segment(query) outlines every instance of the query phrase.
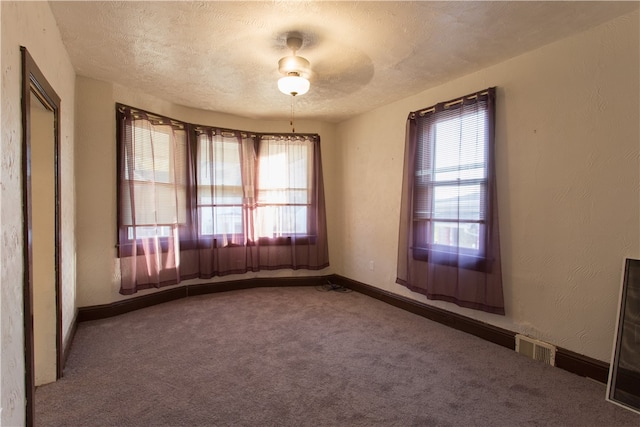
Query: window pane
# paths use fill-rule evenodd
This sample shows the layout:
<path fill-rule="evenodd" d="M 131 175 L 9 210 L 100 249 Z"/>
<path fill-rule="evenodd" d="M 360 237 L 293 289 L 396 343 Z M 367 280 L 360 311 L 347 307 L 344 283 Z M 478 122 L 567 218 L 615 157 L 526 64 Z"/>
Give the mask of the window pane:
<path fill-rule="evenodd" d="M 183 129 L 174 129 L 168 125 L 155 125 L 146 120 L 134 120 L 131 127 L 131 140 L 125 141 L 124 158 L 125 175 L 122 181 L 122 210 L 121 223 L 127 225 L 133 225 L 134 218 L 137 225 L 149 226 L 142 229 L 140 236 L 149 237 L 148 233 L 158 230 L 162 233 L 161 229 L 150 226 L 157 224 L 182 224 L 186 222 L 186 135 Z M 135 204 L 131 203 L 134 198 Z M 127 234 L 133 235 L 132 231 Z"/>
<path fill-rule="evenodd" d="M 310 177 L 308 165 L 309 163 L 309 150 L 307 146 L 304 142 L 278 141 L 266 140 L 262 142 L 259 154 L 259 165 L 258 188 L 261 190 L 271 190 L 273 194 L 277 194 L 272 190 L 283 190 L 296 189 L 304 191 L 308 190 Z M 265 201 L 270 200 L 267 195 L 263 195 Z M 282 197 L 282 193 L 277 196 Z"/>
<path fill-rule="evenodd" d="M 308 234 L 307 221 L 308 206 L 264 206 L 256 209 L 258 237 L 278 237 L 292 235 L 304 235 Z"/>
<path fill-rule="evenodd" d="M 238 207 L 203 207 L 199 208 L 200 230 L 200 235 L 229 235 L 242 234 L 243 230 L 242 215 L 242 209 L 239 205 Z"/>
<path fill-rule="evenodd" d="M 172 233 L 173 226 L 139 226 L 137 227 L 128 227 L 128 239 L 133 241 L 134 237 L 134 228 L 136 236 L 135 237 L 139 239 L 141 238 L 164 237 L 170 237 Z"/>
<path fill-rule="evenodd" d="M 485 178 L 486 174 L 485 118 L 486 112 L 480 111 L 473 114 L 467 114 L 460 117 L 454 117 L 439 121 L 435 125 L 435 138 L 436 142 L 435 155 L 435 168 L 434 181 L 444 181 Z"/>
<path fill-rule="evenodd" d="M 305 235 L 309 234 L 307 218 L 311 195 L 310 187 L 311 177 L 310 169 L 312 149 L 309 141 L 278 139 L 265 139 L 261 140 L 258 156 L 258 187 L 256 197 L 258 207 L 256 211 L 256 232 L 258 237 L 276 237 L 290 235 Z"/>
<path fill-rule="evenodd" d="M 241 187 L 215 186 L 198 186 L 198 205 L 241 205 L 243 201 L 243 193 Z"/>
<path fill-rule="evenodd" d="M 479 230 L 481 226 L 477 223 L 468 223 L 440 222 L 437 221 L 433 223 L 433 241 L 434 245 L 438 245 L 449 246 L 467 249 L 478 250 L 480 247 L 480 235 Z"/>
<path fill-rule="evenodd" d="M 208 185 L 241 186 L 242 182 L 240 160 L 240 147 L 238 141 L 233 141 L 217 140 L 211 141 L 205 134 L 199 140 L 198 163 L 198 183 L 201 185 Z"/>
<path fill-rule="evenodd" d="M 197 197 L 199 224 L 199 231 L 201 235 L 243 235 L 243 218 L 242 213 L 243 197 L 241 158 L 240 153 L 241 146 L 236 136 L 225 136 L 218 134 L 202 134 L 198 136 L 197 169 L 198 193 Z"/>
<path fill-rule="evenodd" d="M 484 207 L 482 202 L 484 190 L 484 185 L 480 184 L 472 184 L 470 185 L 454 185 L 436 186 L 433 188 L 434 198 L 434 206 L 432 216 L 435 219 L 465 220 L 484 220 Z"/>
<path fill-rule="evenodd" d="M 258 204 L 308 204 L 309 191 L 306 188 L 300 189 L 293 188 L 271 189 L 264 190 L 262 188 L 258 190 Z"/>
<path fill-rule="evenodd" d="M 485 179 L 486 169 L 484 163 L 478 163 L 476 164 L 470 164 L 465 168 L 440 168 L 436 169 L 434 177 L 434 182 L 442 182 L 462 180 L 466 180 Z"/>
<path fill-rule="evenodd" d="M 132 150 L 132 159 L 127 159 L 125 165 L 126 176 L 129 177 L 129 165 L 133 163 L 133 179 L 137 181 L 149 181 L 165 183 L 173 182 L 172 178 L 171 159 L 171 147 L 170 128 L 161 130 L 157 129 L 146 121 L 134 121 L 132 129 L 133 133 Z"/>

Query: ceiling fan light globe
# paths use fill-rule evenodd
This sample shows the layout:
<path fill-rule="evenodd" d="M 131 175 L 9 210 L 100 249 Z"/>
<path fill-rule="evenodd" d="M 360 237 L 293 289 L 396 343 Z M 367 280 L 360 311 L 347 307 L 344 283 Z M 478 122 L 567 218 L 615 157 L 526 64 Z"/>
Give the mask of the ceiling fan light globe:
<path fill-rule="evenodd" d="M 298 95 L 303 95 L 308 92 L 310 86 L 310 82 L 306 79 L 302 77 L 293 75 L 283 77 L 278 80 L 278 87 L 281 92 L 287 95 L 297 96 Z"/>

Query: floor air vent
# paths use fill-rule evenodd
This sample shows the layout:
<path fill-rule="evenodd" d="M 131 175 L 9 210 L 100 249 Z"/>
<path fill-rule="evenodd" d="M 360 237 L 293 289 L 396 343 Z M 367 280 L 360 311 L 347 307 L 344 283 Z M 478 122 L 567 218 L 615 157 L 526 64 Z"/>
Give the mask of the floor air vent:
<path fill-rule="evenodd" d="M 555 366 L 555 359 L 556 347 L 552 345 L 526 336 L 518 334 L 516 336 L 516 352 L 526 356 L 535 360 L 541 361 L 552 366 Z"/>

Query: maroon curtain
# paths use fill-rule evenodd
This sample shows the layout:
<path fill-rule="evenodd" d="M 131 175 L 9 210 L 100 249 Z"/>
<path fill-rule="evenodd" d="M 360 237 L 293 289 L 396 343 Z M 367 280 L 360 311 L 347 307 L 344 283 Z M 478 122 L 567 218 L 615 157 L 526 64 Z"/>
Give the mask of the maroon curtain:
<path fill-rule="evenodd" d="M 180 234 L 188 230 L 187 201 L 187 167 L 188 153 L 187 134 L 183 124 L 139 111 L 117 108 L 118 142 L 119 199 L 118 216 L 118 242 L 121 276 L 121 294 L 131 294 L 141 289 L 175 283 L 180 280 Z"/>
<path fill-rule="evenodd" d="M 268 135 L 198 126 L 177 122 L 118 105 L 119 173 L 119 254 L 121 270 L 121 294 L 131 294 L 141 289 L 179 283 L 183 279 L 202 278 L 276 269 L 322 269 L 329 265 L 320 144 L 319 135 Z"/>
<path fill-rule="evenodd" d="M 486 90 L 411 113 L 407 122 L 399 240 L 397 282 L 416 292 L 426 295 L 430 299 L 447 301 L 465 307 L 504 315 L 499 236 L 495 164 L 495 87 Z"/>
<path fill-rule="evenodd" d="M 197 138 L 197 230 L 198 240 L 197 251 L 188 251 L 184 256 L 191 257 L 197 252 L 198 266 L 198 277 L 203 278 L 264 270 L 287 269 L 321 269 L 329 266 L 324 196 L 319 136 L 315 135 L 264 135 L 208 128 L 200 128 Z"/>

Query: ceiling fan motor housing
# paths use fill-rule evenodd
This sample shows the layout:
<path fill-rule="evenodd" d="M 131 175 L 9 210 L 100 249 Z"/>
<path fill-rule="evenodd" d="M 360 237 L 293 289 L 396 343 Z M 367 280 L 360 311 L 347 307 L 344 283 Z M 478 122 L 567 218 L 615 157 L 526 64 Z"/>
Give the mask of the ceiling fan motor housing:
<path fill-rule="evenodd" d="M 279 72 L 285 76 L 290 75 L 297 75 L 305 78 L 309 78 L 310 74 L 310 65 L 309 61 L 302 57 L 291 55 L 292 56 L 287 56 L 280 59 L 278 64 L 279 66 Z"/>

